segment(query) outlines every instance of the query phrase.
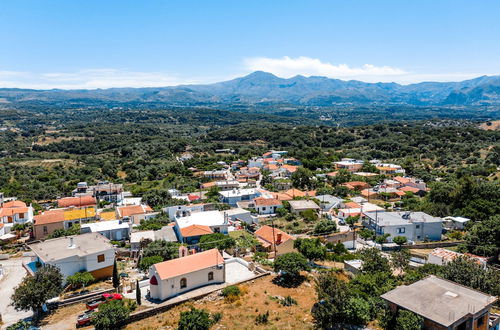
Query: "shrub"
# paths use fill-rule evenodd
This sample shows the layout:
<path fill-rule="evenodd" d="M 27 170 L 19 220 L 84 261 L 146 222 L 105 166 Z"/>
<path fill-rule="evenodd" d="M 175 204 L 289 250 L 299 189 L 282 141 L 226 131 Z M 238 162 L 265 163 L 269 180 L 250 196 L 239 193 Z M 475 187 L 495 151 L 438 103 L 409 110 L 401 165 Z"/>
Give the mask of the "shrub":
<path fill-rule="evenodd" d="M 138 267 L 140 270 L 145 272 L 148 271 L 151 266 L 157 263 L 159 263 L 163 261 L 163 257 L 161 256 L 148 256 L 150 257 L 146 257 L 142 258 L 139 264 L 139 267 Z"/>
<path fill-rule="evenodd" d="M 288 306 L 297 305 L 297 301 L 290 296 L 289 295 L 282 299 L 280 300 L 280 304 L 284 306 Z"/>
<path fill-rule="evenodd" d="M 222 290 L 222 294 L 225 298 L 226 297 L 230 295 L 232 295 L 239 296 L 241 293 L 240 289 L 238 286 L 234 285 L 226 287 Z"/>
<path fill-rule="evenodd" d="M 117 329 L 120 323 L 128 318 L 130 311 L 125 305 L 124 302 L 117 300 L 113 300 L 99 306 L 99 310 L 93 318 L 94 325 L 96 330 L 100 330 L 101 329 L 105 330 L 112 329 Z"/>
<path fill-rule="evenodd" d="M 269 311 L 266 311 L 266 313 L 260 314 L 257 315 L 255 321 L 255 322 L 257 325 L 261 324 L 265 324 L 269 323 Z"/>
<path fill-rule="evenodd" d="M 67 277 L 66 280 L 68 284 L 76 287 L 81 286 L 85 286 L 93 282 L 95 279 L 91 273 L 87 272 L 78 272 L 73 275 Z"/>
<path fill-rule="evenodd" d="M 190 311 L 181 312 L 180 319 L 178 325 L 178 330 L 205 330 L 209 329 L 213 322 L 210 318 L 209 313 L 205 310 L 201 309 L 191 308 Z"/>

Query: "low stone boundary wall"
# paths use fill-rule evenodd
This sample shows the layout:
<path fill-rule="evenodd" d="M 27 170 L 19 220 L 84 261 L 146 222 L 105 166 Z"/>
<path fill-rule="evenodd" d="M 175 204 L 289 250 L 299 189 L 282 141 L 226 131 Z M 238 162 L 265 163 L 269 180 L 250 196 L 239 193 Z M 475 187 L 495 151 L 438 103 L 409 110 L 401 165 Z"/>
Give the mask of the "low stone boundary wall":
<path fill-rule="evenodd" d="M 405 244 L 407 245 L 402 245 L 403 248 L 414 249 L 431 249 L 443 247 L 449 247 L 459 245 L 459 244 L 465 242 L 463 241 L 450 241 L 448 242 L 436 242 L 422 243 L 418 243 L 413 245 Z"/>
<path fill-rule="evenodd" d="M 86 301 L 91 298 L 107 293 L 111 293 L 115 291 L 114 287 L 113 289 L 109 289 L 92 292 L 88 294 L 85 295 L 77 296 L 65 299 L 54 303 L 58 306 L 56 307 L 61 307 L 70 305 L 75 304 Z"/>

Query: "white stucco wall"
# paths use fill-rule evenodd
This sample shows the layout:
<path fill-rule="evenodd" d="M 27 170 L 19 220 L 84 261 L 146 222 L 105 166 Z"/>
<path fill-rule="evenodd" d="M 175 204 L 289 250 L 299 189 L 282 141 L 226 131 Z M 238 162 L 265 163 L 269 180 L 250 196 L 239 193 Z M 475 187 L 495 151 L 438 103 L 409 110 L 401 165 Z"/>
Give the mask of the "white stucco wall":
<path fill-rule="evenodd" d="M 225 266 L 219 268 L 214 266 L 209 268 L 204 269 L 190 273 L 162 280 L 161 280 L 154 267 L 150 268 L 150 279 L 154 274 L 158 281 L 158 285 L 150 285 L 150 294 L 153 299 L 157 299 L 164 300 L 185 292 L 207 285 L 224 283 L 225 279 Z M 187 286 L 181 289 L 180 282 L 182 278 L 187 278 Z M 208 276 L 209 272 L 214 272 L 214 279 L 208 282 Z"/>
<path fill-rule="evenodd" d="M 85 259 L 85 263 L 86 271 L 92 271 L 114 265 L 115 252 L 114 249 L 110 249 L 105 251 L 89 255 L 84 258 Z M 101 254 L 105 254 L 105 258 L 104 262 L 100 262 L 99 264 L 96 257 Z"/>

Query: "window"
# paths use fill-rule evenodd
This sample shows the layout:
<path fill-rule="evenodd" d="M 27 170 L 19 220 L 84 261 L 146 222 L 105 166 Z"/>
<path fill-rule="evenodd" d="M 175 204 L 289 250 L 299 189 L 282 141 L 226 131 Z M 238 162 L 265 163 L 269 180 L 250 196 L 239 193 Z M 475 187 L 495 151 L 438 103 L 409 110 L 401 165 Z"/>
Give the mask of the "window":
<path fill-rule="evenodd" d="M 44 226 L 43 229 L 43 234 L 46 235 L 48 234 L 48 230 L 47 226 Z"/>
<path fill-rule="evenodd" d="M 220 228 L 218 227 L 214 227 L 216 228 L 213 228 L 214 233 L 220 233 Z"/>
<path fill-rule="evenodd" d="M 405 229 L 403 226 L 402 228 L 398 228 L 398 233 L 401 233 L 399 234 L 404 233 L 405 233 Z"/>
<path fill-rule="evenodd" d="M 262 210 L 265 211 L 266 209 L 266 207 L 262 207 Z"/>
<path fill-rule="evenodd" d="M 416 229 L 419 229 L 420 227 L 420 225 L 416 225 Z"/>
<path fill-rule="evenodd" d="M 24 219 L 24 213 L 19 213 L 19 219 Z"/>
<path fill-rule="evenodd" d="M 105 261 L 105 255 L 103 254 L 99 255 L 98 254 L 97 259 L 98 263 L 100 263 Z"/>
<path fill-rule="evenodd" d="M 484 321 L 486 314 L 484 314 L 478 318 L 477 321 L 477 326 L 478 328 L 484 324 Z"/>
<path fill-rule="evenodd" d="M 182 278 L 180 281 L 180 286 L 181 290 L 182 288 L 186 288 L 187 286 L 187 280 L 186 278 Z"/>
<path fill-rule="evenodd" d="M 214 278 L 214 273 L 213 272 L 209 272 L 208 275 L 208 281 L 212 281 Z"/>

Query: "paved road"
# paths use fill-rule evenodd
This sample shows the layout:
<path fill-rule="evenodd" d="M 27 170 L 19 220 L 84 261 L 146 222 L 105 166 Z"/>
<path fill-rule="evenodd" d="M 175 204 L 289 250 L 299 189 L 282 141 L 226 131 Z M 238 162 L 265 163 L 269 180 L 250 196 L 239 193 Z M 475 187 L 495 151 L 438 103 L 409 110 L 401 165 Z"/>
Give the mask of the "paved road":
<path fill-rule="evenodd" d="M 19 320 L 32 316 L 32 312 L 18 312 L 11 306 L 9 306 L 11 302 L 10 298 L 14 291 L 14 289 L 22 280 L 27 274 L 26 270 L 23 268 L 22 264 L 23 258 L 14 258 L 6 260 L 0 260 L 0 264 L 3 264 L 4 276 L 0 280 L 0 312 L 4 323 L 2 327 L 5 327 L 18 321 Z"/>

